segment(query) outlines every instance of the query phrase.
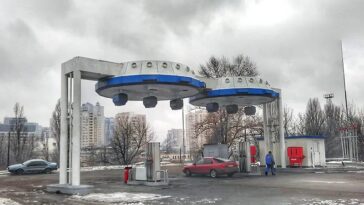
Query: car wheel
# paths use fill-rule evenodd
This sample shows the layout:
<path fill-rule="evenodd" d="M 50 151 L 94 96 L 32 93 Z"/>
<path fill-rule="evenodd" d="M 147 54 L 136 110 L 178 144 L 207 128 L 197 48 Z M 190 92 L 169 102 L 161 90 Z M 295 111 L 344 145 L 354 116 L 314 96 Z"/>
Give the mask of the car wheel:
<path fill-rule="evenodd" d="M 46 168 L 44 172 L 44 173 L 49 174 L 51 173 L 51 169 L 47 168 Z"/>
<path fill-rule="evenodd" d="M 192 175 L 190 170 L 188 169 L 185 170 L 185 175 L 189 177 L 190 176 Z"/>
<path fill-rule="evenodd" d="M 21 175 L 25 172 L 24 171 L 23 169 L 18 169 L 18 171 L 17 169 L 15 173 L 19 175 Z"/>
<path fill-rule="evenodd" d="M 211 170 L 210 173 L 210 177 L 215 178 L 217 177 L 217 173 L 216 170 Z"/>
<path fill-rule="evenodd" d="M 232 177 L 234 174 L 235 173 L 231 173 L 227 174 L 228 177 Z"/>

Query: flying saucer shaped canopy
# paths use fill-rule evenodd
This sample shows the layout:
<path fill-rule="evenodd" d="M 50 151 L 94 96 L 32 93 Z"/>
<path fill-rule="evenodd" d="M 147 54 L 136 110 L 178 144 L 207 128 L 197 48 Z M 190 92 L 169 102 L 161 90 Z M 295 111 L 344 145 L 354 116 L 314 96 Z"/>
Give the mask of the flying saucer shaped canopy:
<path fill-rule="evenodd" d="M 198 80 L 193 71 L 189 67 L 179 63 L 164 61 L 134 61 L 123 64 L 119 76 L 115 76 L 98 81 L 95 89 L 98 94 L 105 97 L 112 98 L 116 105 L 124 105 L 128 100 L 135 101 L 142 101 L 146 107 L 154 107 L 159 100 L 171 100 L 171 105 L 172 109 L 181 107 L 180 104 L 181 103 L 180 99 L 193 96 L 201 92 L 201 89 L 205 88 L 205 82 Z"/>
<path fill-rule="evenodd" d="M 216 111 L 216 107 L 229 106 L 233 105 L 242 106 L 247 106 L 258 105 L 266 103 L 271 102 L 277 98 L 280 95 L 270 87 L 269 83 L 259 78 L 253 77 L 226 77 L 217 79 L 217 83 L 211 86 L 211 90 L 206 90 L 202 93 L 197 95 L 190 98 L 190 104 L 197 106 L 201 106 L 206 107 L 214 105 Z"/>

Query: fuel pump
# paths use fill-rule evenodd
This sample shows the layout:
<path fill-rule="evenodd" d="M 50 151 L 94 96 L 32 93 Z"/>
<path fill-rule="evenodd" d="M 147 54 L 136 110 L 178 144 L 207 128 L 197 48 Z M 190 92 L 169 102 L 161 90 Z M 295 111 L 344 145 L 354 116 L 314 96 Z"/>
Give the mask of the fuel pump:
<path fill-rule="evenodd" d="M 250 172 L 250 158 L 251 160 L 250 153 L 250 144 L 251 143 L 243 141 L 245 142 L 239 142 L 239 166 L 240 172 Z"/>
<path fill-rule="evenodd" d="M 145 165 L 146 167 L 147 181 L 156 181 L 160 180 L 160 174 L 156 172 L 159 171 L 160 171 L 160 146 L 159 142 L 150 142 L 152 143 L 148 143 L 147 148 Z"/>

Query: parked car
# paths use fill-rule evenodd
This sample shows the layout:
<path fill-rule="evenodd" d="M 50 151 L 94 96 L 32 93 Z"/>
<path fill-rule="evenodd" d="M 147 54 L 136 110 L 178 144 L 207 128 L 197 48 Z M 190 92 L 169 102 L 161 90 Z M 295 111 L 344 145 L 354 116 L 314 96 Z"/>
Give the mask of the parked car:
<path fill-rule="evenodd" d="M 184 166 L 183 172 L 184 172 L 186 176 L 190 176 L 193 174 L 207 174 L 213 178 L 217 177 L 219 175 L 223 175 L 225 174 L 231 177 L 236 173 L 239 171 L 238 166 L 238 164 L 234 161 L 229 160 L 220 158 L 206 157 L 202 159 L 191 165 L 188 165 Z"/>
<path fill-rule="evenodd" d="M 57 163 L 51 162 L 45 161 L 47 160 L 37 159 L 31 159 L 33 160 L 29 160 L 21 164 L 17 164 L 11 165 L 7 168 L 10 173 L 18 174 L 31 173 L 50 173 L 54 170 L 57 170 Z"/>

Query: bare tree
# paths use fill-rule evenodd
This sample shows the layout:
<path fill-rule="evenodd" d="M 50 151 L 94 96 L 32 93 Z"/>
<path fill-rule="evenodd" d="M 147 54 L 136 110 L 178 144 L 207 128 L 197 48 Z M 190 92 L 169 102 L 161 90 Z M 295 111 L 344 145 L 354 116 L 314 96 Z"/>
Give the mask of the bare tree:
<path fill-rule="evenodd" d="M 172 146 L 174 142 L 172 138 L 170 137 L 172 136 L 167 136 L 167 137 L 163 142 L 163 146 L 165 150 L 166 153 L 174 153 L 172 152 L 176 151 L 175 149 L 174 151 Z"/>
<path fill-rule="evenodd" d="M 23 162 L 23 161 L 32 157 L 35 146 L 35 140 L 36 136 L 27 134 L 26 125 L 25 127 L 26 119 L 24 116 L 24 110 L 23 106 L 20 106 L 19 103 L 16 103 L 13 110 L 14 112 L 14 117 L 10 127 L 10 134 L 11 138 L 10 141 L 12 146 L 11 147 L 12 152 L 14 160 L 19 163 L 19 162 Z"/>
<path fill-rule="evenodd" d="M 43 147 L 42 152 L 43 155 L 45 160 L 49 161 L 49 159 L 51 155 L 51 153 L 49 151 L 49 142 L 48 138 L 49 138 L 48 134 L 46 132 L 42 131 L 41 135 L 42 143 Z"/>
<path fill-rule="evenodd" d="M 149 141 L 153 139 L 153 134 L 151 130 L 147 124 L 143 121 L 137 119 L 131 120 L 129 116 L 124 116 L 120 117 L 116 117 L 115 121 L 114 138 L 111 145 L 117 160 L 122 164 L 131 164 L 138 157 L 144 152 L 146 146 Z"/>
<path fill-rule="evenodd" d="M 306 118 L 305 114 L 301 113 L 298 113 L 298 114 L 294 121 L 294 134 L 299 135 L 305 135 L 306 133 L 306 127 L 305 122 L 306 124 Z"/>
<path fill-rule="evenodd" d="M 283 124 L 285 136 L 289 136 L 295 132 L 294 124 L 293 120 L 293 109 L 289 108 L 290 107 L 285 106 L 283 112 Z"/>
<path fill-rule="evenodd" d="M 227 144 L 232 154 L 231 148 L 237 143 L 238 139 L 242 137 L 248 126 L 248 119 L 255 119 L 253 118 L 247 118 L 241 107 L 236 114 L 229 114 L 224 110 L 222 109 L 215 113 L 209 113 L 207 117 L 201 122 L 196 124 L 195 127 L 196 138 L 206 137 L 202 140 L 209 144 L 215 144 L 220 143 Z M 213 56 L 203 65 L 200 66 L 199 74 L 207 78 L 216 78 L 228 76 L 254 76 L 258 75 L 257 69 L 255 64 L 248 56 L 238 55 L 231 61 L 225 57 L 218 58 Z M 199 153 L 201 149 L 200 147 L 196 147 L 193 153 Z"/>
<path fill-rule="evenodd" d="M 97 153 L 97 160 L 101 165 L 112 164 L 112 162 L 113 160 L 108 148 L 109 147 L 103 146 L 101 147 L 100 147 L 98 152 Z"/>
<path fill-rule="evenodd" d="M 341 145 L 339 128 L 342 126 L 343 122 L 343 118 L 344 116 L 342 110 L 339 106 L 334 105 L 331 101 L 328 101 L 324 108 L 325 116 L 325 138 L 326 156 L 330 158 L 340 157 L 342 153 L 341 149 Z"/>
<path fill-rule="evenodd" d="M 343 121 L 343 127 L 350 128 L 352 132 L 351 134 L 357 136 L 358 138 L 358 156 L 360 160 L 364 160 L 364 143 L 363 124 L 363 113 L 364 112 L 360 111 L 353 103 L 348 106 L 347 115 L 347 116 Z M 344 108 L 341 109 L 344 110 Z"/>
<path fill-rule="evenodd" d="M 237 55 L 239 56 L 234 57 L 232 62 L 231 62 L 225 57 L 218 58 L 214 56 L 210 57 L 210 58 L 206 63 L 205 65 L 200 65 L 200 69 L 199 74 L 207 78 L 216 78 L 230 76 L 257 76 L 258 72 L 255 64 L 250 58 L 250 57 L 242 55 Z"/>
<path fill-rule="evenodd" d="M 60 125 L 61 111 L 60 100 L 58 100 L 56 105 L 52 114 L 51 123 L 50 129 L 52 137 L 53 138 L 56 140 L 56 148 L 54 152 L 54 153 L 50 154 L 52 155 L 52 160 L 57 161 L 55 162 L 59 163 L 60 143 Z"/>
<path fill-rule="evenodd" d="M 325 118 L 324 113 L 321 108 L 319 101 L 317 98 L 312 98 L 314 99 L 309 99 L 306 109 L 305 118 L 305 133 L 308 135 L 322 135 L 324 131 L 324 126 Z"/>
<path fill-rule="evenodd" d="M 237 114 L 230 115 L 224 110 L 220 110 L 215 113 L 210 113 L 205 119 L 200 122 L 195 124 L 195 128 L 196 138 L 204 138 L 203 141 L 207 144 L 226 144 L 228 147 L 230 152 L 230 156 L 232 155 L 237 144 L 239 140 L 244 139 L 248 136 L 255 135 L 263 135 L 263 125 L 262 118 L 257 116 L 246 116 L 241 108 Z M 202 148 L 197 148 L 198 150 L 194 152 L 198 152 Z"/>
<path fill-rule="evenodd" d="M 364 113 L 362 109 L 358 114 L 358 123 L 359 121 L 358 128 L 358 151 L 359 159 L 362 161 L 364 161 L 364 130 Z"/>
<path fill-rule="evenodd" d="M 4 165 L 6 165 L 7 153 L 7 144 L 8 144 L 6 139 L 5 136 L 0 136 L 0 168 L 3 168 Z"/>

